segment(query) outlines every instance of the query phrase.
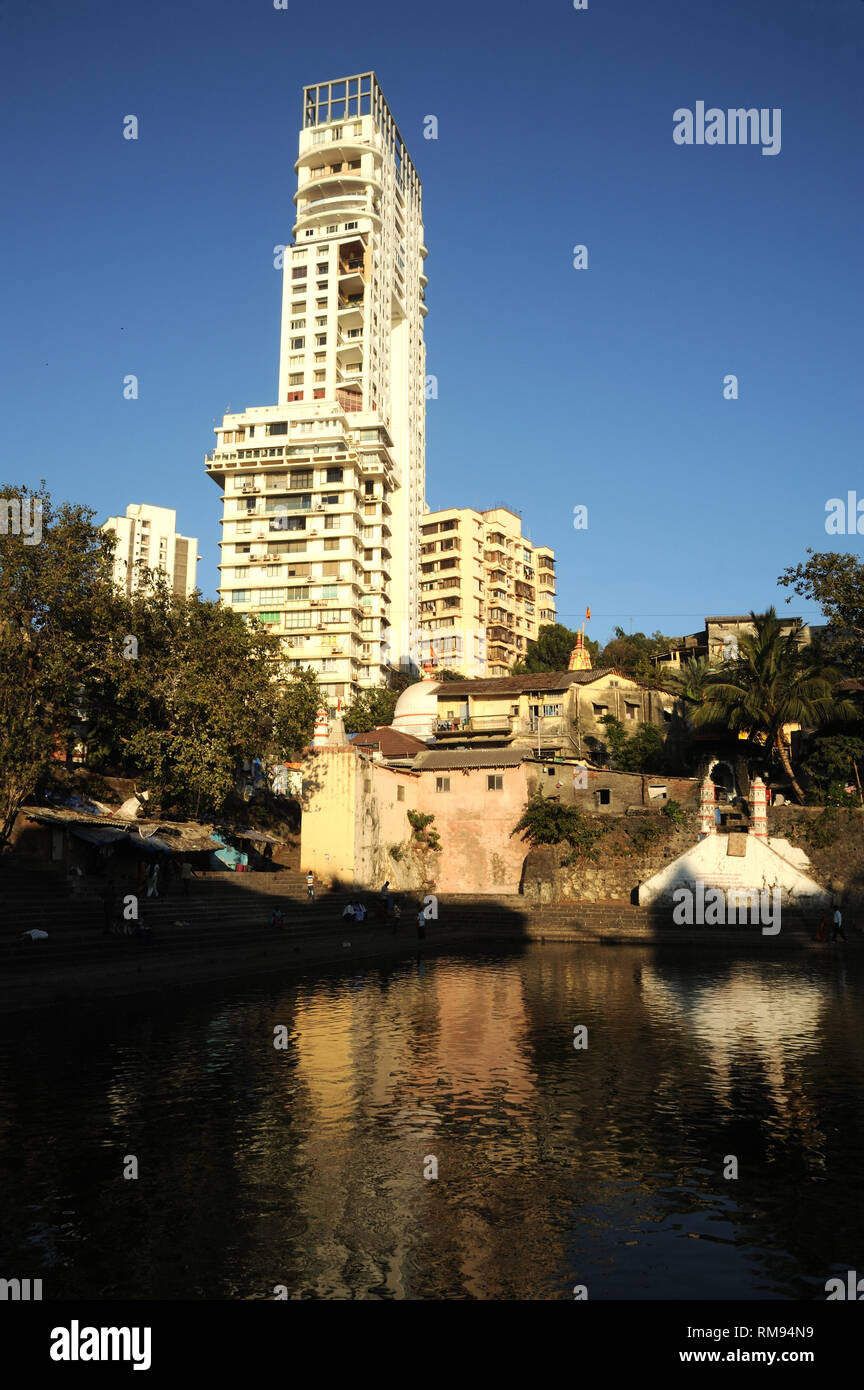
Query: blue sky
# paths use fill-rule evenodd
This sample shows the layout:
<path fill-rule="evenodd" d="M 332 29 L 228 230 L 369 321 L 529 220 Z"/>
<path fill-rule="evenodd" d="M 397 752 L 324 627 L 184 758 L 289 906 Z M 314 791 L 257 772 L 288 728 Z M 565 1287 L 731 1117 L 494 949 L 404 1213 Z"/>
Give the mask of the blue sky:
<path fill-rule="evenodd" d="M 575 626 L 591 603 L 590 635 L 604 641 L 616 623 L 675 634 L 697 629 L 704 615 L 784 603 L 775 578 L 811 548 L 859 550 L 861 538 L 825 536 L 825 501 L 864 488 L 860 149 L 864 127 L 863 0 L 657 0 L 591 0 L 585 12 L 565 0 L 527 5 L 495 0 L 300 4 L 283 11 L 262 0 L 41 3 L 0 3 L 7 211 L 0 249 L 6 282 L 1 372 L 5 426 L 0 480 L 31 484 L 44 477 L 55 496 L 89 503 L 102 519 L 135 500 L 177 507 L 180 530 L 200 537 L 202 591 L 215 593 L 220 493 L 202 467 L 221 413 L 276 400 L 280 282 L 272 247 L 290 240 L 302 85 L 374 68 L 423 180 L 428 264 L 427 370 L 439 379 L 427 420 L 427 495 L 430 505 L 513 506 L 534 541 L 558 552 L 560 620 Z M 756 147 L 675 145 L 672 112 L 702 100 L 708 106 L 782 109 L 782 150 L 772 158 Z M 122 139 L 124 115 L 139 117 L 139 140 Z M 139 376 L 139 400 L 122 399 L 126 374 Z M 739 400 L 723 400 L 724 376 L 738 375 Z M 572 268 L 574 245 L 588 245 L 588 270 Z M 573 530 L 575 505 L 588 506 L 588 530 Z M 422 138 L 426 115 L 438 116 L 438 140 Z"/>

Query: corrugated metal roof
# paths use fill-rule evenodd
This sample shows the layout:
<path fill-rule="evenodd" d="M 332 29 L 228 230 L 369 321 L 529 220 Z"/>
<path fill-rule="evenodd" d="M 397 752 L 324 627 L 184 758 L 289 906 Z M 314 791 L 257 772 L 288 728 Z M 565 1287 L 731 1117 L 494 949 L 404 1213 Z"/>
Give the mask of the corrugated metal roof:
<path fill-rule="evenodd" d="M 500 749 L 479 749 L 444 751 L 431 751 L 417 756 L 414 766 L 421 771 L 431 771 L 435 770 L 508 767 L 518 766 L 524 761 L 533 761 L 529 751 L 522 749 L 502 748 Z"/>

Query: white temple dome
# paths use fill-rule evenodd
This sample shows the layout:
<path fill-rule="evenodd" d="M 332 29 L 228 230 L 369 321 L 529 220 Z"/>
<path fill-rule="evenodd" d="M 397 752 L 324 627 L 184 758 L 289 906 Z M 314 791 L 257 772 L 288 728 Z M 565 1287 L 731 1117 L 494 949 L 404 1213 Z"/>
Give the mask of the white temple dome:
<path fill-rule="evenodd" d="M 438 715 L 437 694 L 439 683 L 428 677 L 409 686 L 400 696 L 396 704 L 391 726 L 395 729 L 430 743 L 436 736 Z"/>

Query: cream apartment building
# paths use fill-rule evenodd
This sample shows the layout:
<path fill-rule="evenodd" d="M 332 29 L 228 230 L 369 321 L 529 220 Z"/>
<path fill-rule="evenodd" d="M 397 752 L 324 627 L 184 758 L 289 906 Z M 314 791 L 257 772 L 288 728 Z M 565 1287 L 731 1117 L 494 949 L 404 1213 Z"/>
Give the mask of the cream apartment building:
<path fill-rule="evenodd" d="M 540 626 L 555 622 L 555 554 L 548 546 L 535 547 L 523 535 L 520 515 L 506 508 L 498 507 L 481 512 L 466 508 L 451 508 L 424 514 L 420 524 L 420 620 L 422 661 L 456 670 L 468 677 L 507 676 L 513 663 L 524 657 L 529 640 L 536 640 Z"/>
<path fill-rule="evenodd" d="M 357 688 L 386 684 L 392 669 L 417 669 L 419 521 L 425 504 L 425 273 L 420 181 L 373 72 L 304 87 L 293 241 L 284 251 L 278 404 L 225 415 L 205 467 L 223 491 L 220 597 L 240 613 L 255 617 L 281 638 L 288 661 L 315 669 L 325 698 L 349 698 Z"/>
<path fill-rule="evenodd" d="M 105 533 L 112 532 L 115 538 L 113 575 L 115 584 L 129 595 L 143 583 L 145 569 L 158 570 L 163 574 L 174 593 L 184 597 L 191 595 L 196 587 L 196 571 L 198 559 L 198 539 L 181 536 L 176 529 L 176 510 L 141 504 L 128 504 L 125 516 L 109 517 L 101 528 Z"/>

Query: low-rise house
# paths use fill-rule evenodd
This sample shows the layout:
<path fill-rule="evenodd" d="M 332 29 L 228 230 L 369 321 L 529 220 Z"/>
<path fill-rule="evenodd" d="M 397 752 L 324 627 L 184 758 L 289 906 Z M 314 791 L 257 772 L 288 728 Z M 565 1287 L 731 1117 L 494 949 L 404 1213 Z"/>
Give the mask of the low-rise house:
<path fill-rule="evenodd" d="M 702 631 L 671 640 L 669 650 L 651 657 L 652 663 L 658 675 L 679 672 L 690 659 L 704 659 L 714 665 L 736 657 L 738 640 L 742 634 L 754 635 L 756 629 L 750 615 L 708 616 Z M 780 617 L 783 632 L 797 631 L 800 646 L 809 646 L 816 629 L 804 625 L 800 617 Z"/>
<path fill-rule="evenodd" d="M 606 714 L 619 720 L 627 732 L 634 732 L 642 722 L 670 732 L 684 714 L 681 699 L 661 688 L 647 686 L 611 667 L 596 670 L 576 670 L 439 684 L 436 694 L 438 717 L 435 746 L 506 746 L 533 750 L 540 757 L 587 757 L 596 764 L 605 761 L 607 753 L 606 729 L 601 721 Z"/>

